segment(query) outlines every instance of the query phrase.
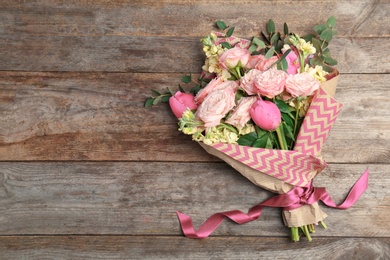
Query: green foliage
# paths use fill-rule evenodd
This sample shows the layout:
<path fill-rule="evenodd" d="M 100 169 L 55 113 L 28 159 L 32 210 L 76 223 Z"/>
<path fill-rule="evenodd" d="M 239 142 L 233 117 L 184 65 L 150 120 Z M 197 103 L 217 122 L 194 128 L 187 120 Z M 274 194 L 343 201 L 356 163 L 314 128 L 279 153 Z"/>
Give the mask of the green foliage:
<path fill-rule="evenodd" d="M 153 96 L 147 98 L 147 99 L 145 102 L 144 107 L 149 107 L 153 105 L 156 105 L 161 102 L 166 103 L 170 100 L 168 99 L 174 94 L 169 90 L 163 93 L 160 93 L 159 91 L 152 89 L 151 88 L 151 92 L 153 93 Z"/>
<path fill-rule="evenodd" d="M 228 27 L 225 22 L 219 20 L 219 21 L 216 22 L 217 27 L 222 30 L 225 30 L 227 27 L 228 29 Z"/>
<path fill-rule="evenodd" d="M 320 24 L 313 27 L 313 29 L 319 37 L 311 34 L 304 37 L 305 40 L 310 40 L 317 51 L 314 58 L 310 59 L 310 64 L 314 66 L 315 65 L 319 65 L 323 66 L 326 71 L 331 71 L 331 66 L 337 65 L 337 61 L 333 58 L 331 56 L 328 46 L 330 42 L 333 38 L 339 32 L 335 29 L 336 25 L 336 20 L 334 16 L 330 16 L 325 24 Z"/>

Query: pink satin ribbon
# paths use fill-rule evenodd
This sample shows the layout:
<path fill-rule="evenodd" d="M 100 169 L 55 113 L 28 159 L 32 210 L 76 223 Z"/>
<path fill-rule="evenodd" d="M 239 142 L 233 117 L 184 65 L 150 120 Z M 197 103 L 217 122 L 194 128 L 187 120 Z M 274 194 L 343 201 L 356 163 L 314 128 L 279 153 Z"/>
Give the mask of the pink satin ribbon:
<path fill-rule="evenodd" d="M 343 203 L 339 205 L 335 204 L 327 192 L 325 188 L 321 187 L 317 188 L 312 186 L 311 181 L 307 186 L 294 188 L 287 193 L 275 196 L 249 209 L 248 214 L 243 213 L 242 211 L 236 210 L 217 213 L 208 218 L 197 231 L 195 231 L 193 225 L 191 217 L 188 216 L 177 211 L 177 213 L 184 235 L 190 238 L 206 238 L 219 226 L 226 217 L 232 220 L 238 224 L 243 224 L 255 220 L 259 218 L 264 207 L 281 207 L 285 210 L 292 210 L 308 204 L 312 204 L 318 201 L 322 201 L 326 205 L 333 208 L 342 209 L 346 209 L 350 207 L 355 203 L 368 187 L 368 178 L 369 172 L 367 169 L 362 176 L 356 181 Z"/>

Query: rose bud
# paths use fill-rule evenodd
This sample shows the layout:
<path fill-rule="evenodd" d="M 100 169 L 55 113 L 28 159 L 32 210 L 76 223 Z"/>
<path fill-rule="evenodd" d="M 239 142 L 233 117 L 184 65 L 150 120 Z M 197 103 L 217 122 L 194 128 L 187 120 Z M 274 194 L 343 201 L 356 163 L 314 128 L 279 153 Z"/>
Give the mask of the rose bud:
<path fill-rule="evenodd" d="M 192 110 L 197 109 L 198 105 L 196 104 L 194 100 L 194 96 L 191 94 L 185 93 L 178 91 L 173 95 L 173 96 L 169 98 L 169 104 L 173 113 L 178 119 L 182 117 L 183 112 L 187 110 L 188 109 Z"/>
<path fill-rule="evenodd" d="M 265 130 L 270 131 L 274 130 L 280 125 L 281 121 L 281 113 L 279 109 L 273 102 L 269 101 L 265 101 L 261 99 L 258 99 L 252 106 L 249 112 L 252 119 L 256 125 Z"/>

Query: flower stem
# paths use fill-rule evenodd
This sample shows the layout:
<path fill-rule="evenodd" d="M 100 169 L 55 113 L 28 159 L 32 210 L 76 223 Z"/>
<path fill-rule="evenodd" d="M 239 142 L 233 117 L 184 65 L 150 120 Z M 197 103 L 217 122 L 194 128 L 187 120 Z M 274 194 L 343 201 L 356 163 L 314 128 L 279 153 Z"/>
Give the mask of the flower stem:
<path fill-rule="evenodd" d="M 297 100 L 297 106 L 295 116 L 294 123 L 294 127 L 293 134 L 295 139 L 296 139 L 297 131 L 298 120 L 300 107 L 301 105 L 301 103 L 298 97 Z"/>
<path fill-rule="evenodd" d="M 291 227 L 291 231 L 292 241 L 295 242 L 299 241 L 299 239 L 298 228 L 296 227 Z"/>
<path fill-rule="evenodd" d="M 281 123 L 276 129 L 276 131 L 278 139 L 280 146 L 281 149 L 283 150 L 287 150 L 288 148 L 286 140 L 284 134 L 282 133 L 283 129 L 283 125 Z"/>

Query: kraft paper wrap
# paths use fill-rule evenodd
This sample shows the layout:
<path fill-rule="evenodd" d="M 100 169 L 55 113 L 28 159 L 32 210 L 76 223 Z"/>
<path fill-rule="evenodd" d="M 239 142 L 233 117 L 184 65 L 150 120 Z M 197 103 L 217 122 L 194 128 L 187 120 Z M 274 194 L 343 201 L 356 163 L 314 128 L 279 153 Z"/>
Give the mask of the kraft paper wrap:
<path fill-rule="evenodd" d="M 303 184 L 301 181 L 298 185 L 294 181 L 278 178 L 271 176 L 269 172 L 265 173 L 254 168 L 252 164 L 238 160 L 237 154 L 239 154 L 239 151 L 235 151 L 236 158 L 230 154 L 225 152 L 220 148 L 216 148 L 212 146 L 206 145 L 199 141 L 199 143 L 208 153 L 221 159 L 231 166 L 254 184 L 267 190 L 280 194 L 286 193 L 296 186 L 303 186 L 320 172 L 327 165 L 322 161 L 321 154 L 321 147 L 326 138 L 335 119 L 342 105 L 336 102 L 333 98 L 335 94 L 338 78 L 338 71 L 333 78 L 321 84 L 320 90 L 323 96 L 328 94 L 325 107 L 333 102 L 335 112 L 326 132 L 326 136 L 318 143 L 306 141 L 305 138 L 304 124 L 309 125 L 310 118 L 305 122 L 308 115 L 312 109 L 312 105 L 310 106 L 299 133 L 296 144 L 293 151 L 287 152 L 290 154 L 295 152 L 305 154 L 313 160 L 318 159 L 318 164 L 313 166 L 311 173 L 306 176 L 307 180 Z M 328 217 L 321 209 L 317 203 L 309 205 L 303 205 L 302 207 L 292 210 L 283 210 L 283 219 L 286 226 L 291 227 L 298 227 L 310 224 L 316 224 Z M 262 149 L 260 148 L 251 148 L 247 147 L 244 149 Z M 315 115 L 318 111 L 310 119 L 317 119 Z M 277 175 L 285 175 L 276 171 Z M 236 147 L 245 148 L 237 145 Z M 323 116 L 320 113 L 319 117 Z M 275 150 L 279 152 L 280 150 Z"/>

